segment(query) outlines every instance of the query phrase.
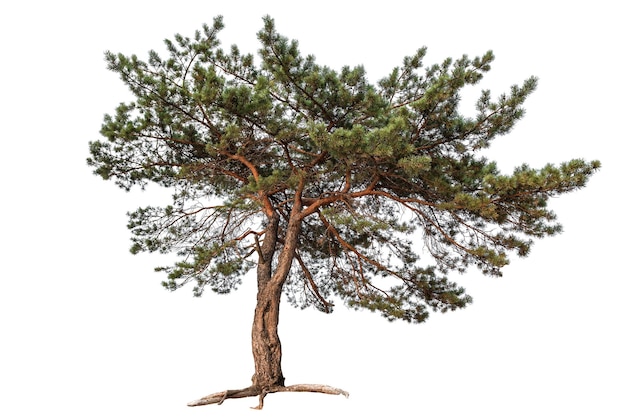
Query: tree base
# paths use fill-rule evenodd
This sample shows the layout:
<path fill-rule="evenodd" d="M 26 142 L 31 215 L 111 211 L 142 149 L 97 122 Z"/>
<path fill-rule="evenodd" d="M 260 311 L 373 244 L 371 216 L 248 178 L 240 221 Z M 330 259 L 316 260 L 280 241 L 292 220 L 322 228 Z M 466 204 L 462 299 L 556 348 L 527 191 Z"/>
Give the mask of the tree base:
<path fill-rule="evenodd" d="M 344 390 L 325 385 L 311 384 L 297 384 L 288 386 L 274 386 L 267 389 L 263 389 L 253 386 L 237 390 L 228 390 L 211 394 L 197 400 L 187 403 L 189 407 L 213 404 L 221 404 L 227 399 L 241 398 L 259 396 L 259 405 L 252 409 L 262 409 L 264 398 L 268 393 L 285 392 L 309 392 L 336 395 L 343 395 L 347 398 L 350 394 Z"/>

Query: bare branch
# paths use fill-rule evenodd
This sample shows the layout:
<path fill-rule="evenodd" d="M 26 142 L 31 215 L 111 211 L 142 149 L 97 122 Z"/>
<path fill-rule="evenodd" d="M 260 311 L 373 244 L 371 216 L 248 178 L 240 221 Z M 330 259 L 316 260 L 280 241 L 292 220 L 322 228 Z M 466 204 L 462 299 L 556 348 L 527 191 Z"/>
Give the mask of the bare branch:
<path fill-rule="evenodd" d="M 361 252 L 355 247 L 346 241 L 332 224 L 318 211 L 318 215 L 320 219 L 331 233 L 336 238 L 340 245 L 350 252 L 351 252 L 360 260 L 362 260 L 371 265 L 396 277 L 402 278 L 398 273 L 390 269 L 381 263 L 367 256 Z"/>
<path fill-rule="evenodd" d="M 330 307 L 334 306 L 332 302 L 327 301 L 321 294 L 317 285 L 315 282 L 313 277 L 306 265 L 306 264 L 298 252 L 296 252 L 295 257 L 299 264 L 301 269 L 317 299 L 323 304 L 325 308 L 324 310 L 326 313 L 330 313 Z"/>

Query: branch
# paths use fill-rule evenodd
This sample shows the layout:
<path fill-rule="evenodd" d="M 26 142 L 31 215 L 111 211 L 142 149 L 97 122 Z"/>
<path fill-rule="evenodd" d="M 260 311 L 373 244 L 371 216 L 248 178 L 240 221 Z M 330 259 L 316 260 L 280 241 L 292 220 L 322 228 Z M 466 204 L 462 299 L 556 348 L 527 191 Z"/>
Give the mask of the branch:
<path fill-rule="evenodd" d="M 353 253 L 357 258 L 359 260 L 365 261 L 367 263 L 398 278 L 402 279 L 401 275 L 385 266 L 379 262 L 367 256 L 360 251 L 354 246 L 348 242 L 343 238 L 339 232 L 323 215 L 320 211 L 317 211 L 318 216 L 322 222 L 331 233 L 336 239 L 343 248 Z M 362 278 L 364 276 L 361 274 Z"/>
<path fill-rule="evenodd" d="M 328 301 L 322 296 L 316 283 L 315 282 L 313 277 L 311 273 L 308 269 L 304 261 L 297 251 L 295 257 L 299 264 L 302 271 L 317 299 L 324 305 L 325 309 L 324 309 L 326 313 L 330 313 L 330 308 L 335 305 Z"/>
<path fill-rule="evenodd" d="M 369 185 L 364 189 L 360 191 L 352 193 L 347 193 L 351 187 L 351 182 L 350 175 L 348 170 L 346 182 L 341 191 L 337 192 L 333 192 L 330 196 L 323 198 L 303 198 L 303 204 L 308 207 L 302 211 L 302 216 L 303 218 L 319 211 L 319 208 L 339 200 L 344 200 L 347 196 L 350 198 L 356 198 L 365 196 L 375 194 L 375 187 L 379 180 L 378 175 L 375 175 Z"/>
<path fill-rule="evenodd" d="M 335 121 L 332 115 L 328 111 L 325 106 L 319 103 L 319 102 L 314 95 L 310 93 L 298 83 L 294 79 L 291 75 L 290 69 L 283 61 L 282 57 L 278 53 L 275 48 L 272 42 L 271 49 L 272 53 L 279 63 L 282 68 L 284 72 L 286 77 L 295 89 L 300 91 L 303 94 L 313 103 L 317 106 L 325 118 L 333 125 Z"/>
<path fill-rule="evenodd" d="M 217 150 L 218 153 L 223 155 L 233 160 L 238 161 L 248 168 L 256 181 L 258 181 L 260 176 L 258 171 L 255 165 L 243 156 L 238 154 L 233 154 L 226 151 Z"/>
<path fill-rule="evenodd" d="M 400 103 L 397 103 L 391 106 L 391 109 L 395 109 L 398 108 L 403 107 L 416 102 L 420 100 L 425 96 L 423 94 L 416 98 L 415 97 Z"/>
<path fill-rule="evenodd" d="M 255 243 L 255 247 L 258 253 L 260 263 L 263 264 L 265 263 L 265 259 L 264 259 L 261 247 L 259 241 L 258 235 L 254 235 Z"/>

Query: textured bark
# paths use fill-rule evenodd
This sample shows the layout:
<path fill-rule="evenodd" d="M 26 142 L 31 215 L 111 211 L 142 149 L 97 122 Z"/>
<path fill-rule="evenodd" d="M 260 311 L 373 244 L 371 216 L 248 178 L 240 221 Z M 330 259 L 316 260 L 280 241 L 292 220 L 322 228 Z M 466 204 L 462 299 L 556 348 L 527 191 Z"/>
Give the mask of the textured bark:
<path fill-rule="evenodd" d="M 296 201 L 293 206 L 289 222 L 283 238 L 283 247 L 278 257 L 274 271 L 272 271 L 272 263 L 278 238 L 278 217 L 273 211 L 264 241 L 257 271 L 257 305 L 255 311 L 252 332 L 252 348 L 255 366 L 255 373 L 252 379 L 252 386 L 257 387 L 262 394 L 275 386 L 284 386 L 284 379 L 281 368 L 281 344 L 278 334 L 279 311 L 282 288 L 287 278 L 294 258 L 301 227 L 300 204 Z"/>
<path fill-rule="evenodd" d="M 221 404 L 225 399 L 259 396 L 259 403 L 256 409 L 263 408 L 264 397 L 269 393 L 284 392 L 312 392 L 348 396 L 348 392 L 330 386 L 314 384 L 301 384 L 286 386 L 281 367 L 282 350 L 278 333 L 279 311 L 282 288 L 288 276 L 295 255 L 302 222 L 301 203 L 298 197 L 292 209 L 290 219 L 281 241 L 283 245 L 273 270 L 272 268 L 279 236 L 279 215 L 269 206 L 265 208 L 268 221 L 262 245 L 257 244 L 259 259 L 257 270 L 257 300 L 252 329 L 252 349 L 255 367 L 255 372 L 252 378 L 252 385 L 243 389 L 218 392 L 188 403 L 188 407 L 212 404 Z"/>
<path fill-rule="evenodd" d="M 281 368 L 281 359 L 282 355 L 281 344 L 278 334 L 279 306 L 281 286 L 267 284 L 263 289 L 259 289 L 252 330 L 252 349 L 255 366 L 255 373 L 252 379 L 252 384 L 261 390 L 266 390 L 274 386 L 280 386 L 284 385 L 284 379 Z"/>
<path fill-rule="evenodd" d="M 283 283 L 272 281 L 272 262 L 277 244 L 279 219 L 276 213 L 272 212 L 265 235 L 257 268 L 257 305 L 255 310 L 251 336 L 252 340 L 252 350 L 255 366 L 255 372 L 252 378 L 252 387 L 257 387 L 259 392 L 273 386 L 284 385 L 284 379 L 281 368 L 281 360 L 282 354 L 280 340 L 278 334 L 279 308 Z"/>

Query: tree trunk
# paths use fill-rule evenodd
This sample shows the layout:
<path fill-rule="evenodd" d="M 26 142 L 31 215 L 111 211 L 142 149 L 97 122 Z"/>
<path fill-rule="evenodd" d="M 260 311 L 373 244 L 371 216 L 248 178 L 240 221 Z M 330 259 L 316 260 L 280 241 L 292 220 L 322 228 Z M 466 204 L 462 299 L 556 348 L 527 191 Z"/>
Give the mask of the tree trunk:
<path fill-rule="evenodd" d="M 252 349 L 255 366 L 255 373 L 252 379 L 252 385 L 258 388 L 260 392 L 268 392 L 273 386 L 284 386 L 284 379 L 281 367 L 281 343 L 278 334 L 279 308 L 282 286 L 282 284 L 268 284 L 258 289 L 257 302 L 252 329 Z"/>
<path fill-rule="evenodd" d="M 282 392 L 313 392 L 348 396 L 347 392 L 330 386 L 311 384 L 302 384 L 286 386 L 281 367 L 281 344 L 278 334 L 279 309 L 283 285 L 287 279 L 295 254 L 302 221 L 300 214 L 301 205 L 296 198 L 285 234 L 281 241 L 283 245 L 275 263 L 273 262 L 279 240 L 279 215 L 273 211 L 268 211 L 268 222 L 262 246 L 257 243 L 259 258 L 257 269 L 257 300 L 252 329 L 252 349 L 255 366 L 255 372 L 252 378 L 252 386 L 243 389 L 218 392 L 189 403 L 189 406 L 220 404 L 226 399 L 259 396 L 259 404 L 255 409 L 262 409 L 264 397 L 269 393 Z"/>
<path fill-rule="evenodd" d="M 271 217 L 263 244 L 257 269 L 257 305 L 255 311 L 252 332 L 252 348 L 255 365 L 255 373 L 252 379 L 253 386 L 258 388 L 261 393 L 266 393 L 274 386 L 285 386 L 281 366 L 282 353 L 280 340 L 278 334 L 279 309 L 283 285 L 288 275 L 294 257 L 301 226 L 301 220 L 299 216 L 299 208 L 294 206 L 283 240 L 283 247 L 278 256 L 274 271 L 272 271 L 273 260 L 278 239 L 278 217 Z"/>

